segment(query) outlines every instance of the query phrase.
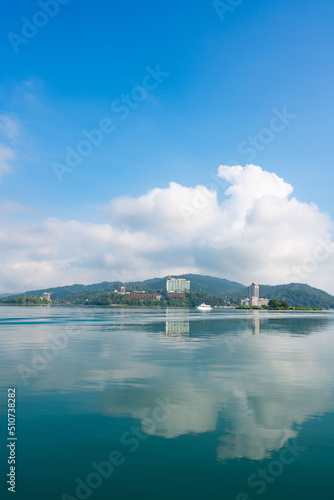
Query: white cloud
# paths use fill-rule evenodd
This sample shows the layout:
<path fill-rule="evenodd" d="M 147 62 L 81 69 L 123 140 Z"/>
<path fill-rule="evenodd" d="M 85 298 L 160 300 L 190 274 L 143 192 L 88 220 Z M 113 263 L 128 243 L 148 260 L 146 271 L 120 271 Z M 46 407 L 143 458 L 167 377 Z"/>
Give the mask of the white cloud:
<path fill-rule="evenodd" d="M 137 198 L 121 197 L 113 199 L 110 204 L 110 217 L 113 222 L 132 229 L 133 230 L 139 229 L 156 233 L 166 233 L 177 236 L 192 237 L 195 232 L 201 231 L 209 226 L 213 228 L 219 217 L 219 210 L 216 192 L 203 186 L 197 186 L 193 188 L 185 187 L 171 181 L 167 189 L 156 188 L 150 191 L 146 194 Z M 196 211 L 196 217 L 193 216 Z"/>
<path fill-rule="evenodd" d="M 0 134 L 1 134 L 7 138 L 12 139 L 12 140 L 16 139 L 19 134 L 19 125 L 18 121 L 12 119 L 9 115 L 5 114 L 0 114 Z"/>
<path fill-rule="evenodd" d="M 14 141 L 17 139 L 19 132 L 19 125 L 18 121 L 13 120 L 9 115 L 5 114 L 0 114 L 0 135 L 5 142 L 10 141 Z M 12 162 L 16 157 L 16 153 L 13 149 L 3 142 L 0 142 L 0 180 L 3 174 L 12 173 Z"/>
<path fill-rule="evenodd" d="M 217 192 L 204 186 L 186 187 L 173 182 L 166 189 L 156 188 L 137 198 L 121 197 L 112 200 L 108 209 L 109 224 L 97 224 L 49 219 L 38 225 L 10 227 L 3 224 L 0 233 L 2 248 L 1 258 L 6 267 L 2 277 L 0 291 L 12 291 L 78 282 L 85 283 L 107 280 L 125 281 L 182 272 L 204 273 L 236 280 L 246 284 L 253 280 L 271 284 L 302 281 L 334 293 L 332 282 L 334 245 L 331 241 L 332 223 L 329 216 L 312 203 L 303 203 L 291 196 L 293 187 L 275 174 L 264 171 L 259 166 L 249 165 L 245 167 L 237 166 L 220 166 L 218 176 L 231 184 L 224 194 L 223 203 L 218 202 Z M 314 272 L 305 272 L 307 260 L 316 256 Z M 320 240 L 333 254 L 316 251 Z M 302 266 L 302 272 L 298 278 L 295 266 Z"/>
<path fill-rule="evenodd" d="M 13 201 L 4 199 L 0 197 L 0 217 L 5 214 L 15 213 L 22 212 L 27 212 L 32 210 L 27 206 L 23 204 Z"/>
<path fill-rule="evenodd" d="M 12 168 L 11 164 L 14 159 L 15 159 L 16 155 L 15 151 L 10 148 L 7 147 L 0 143 L 0 178 L 1 178 L 3 174 L 10 173 L 12 172 Z"/>

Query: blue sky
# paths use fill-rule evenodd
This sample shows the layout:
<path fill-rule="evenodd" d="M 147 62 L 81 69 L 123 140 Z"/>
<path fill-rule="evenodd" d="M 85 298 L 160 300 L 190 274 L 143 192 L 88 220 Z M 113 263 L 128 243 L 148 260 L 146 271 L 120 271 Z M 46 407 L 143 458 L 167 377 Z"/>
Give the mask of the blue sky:
<path fill-rule="evenodd" d="M 10 135 L 0 128 L 0 142 L 17 155 L 11 161 L 11 172 L 1 175 L 1 200 L 26 205 L 30 210 L 15 214 L 15 223 L 41 224 L 43 219 L 52 218 L 102 224 L 110 222 L 105 208 L 112 199 L 121 196 L 137 198 L 156 188 L 167 189 L 170 181 L 189 188 L 199 185 L 209 186 L 213 173 L 221 165 L 247 165 L 249 156 L 244 152 L 250 137 L 265 138 L 251 162 L 282 178 L 294 188 L 293 194 L 300 202 L 313 203 L 334 218 L 332 189 L 333 173 L 333 36 L 334 6 L 331 1 L 263 0 L 244 0 L 226 10 L 223 20 L 211 1 L 112 2 L 66 1 L 56 7 L 59 11 L 53 18 L 36 15 L 42 9 L 38 2 L 20 0 L 8 5 L 0 21 L 1 80 L 0 113 L 16 124 L 17 132 Z M 67 145 L 74 149 L 83 138 L 82 130 L 94 130 L 105 117 L 112 121 L 114 130 L 104 135 L 102 144 L 95 146 L 73 171 L 65 173 L 60 183 L 53 169 L 54 162 L 64 162 Z M 148 67 L 154 70 L 158 66 L 166 76 L 140 101 L 131 101 L 134 107 L 123 121 L 111 108 L 112 103 L 143 83 Z M 13 34 L 23 36 L 26 19 L 43 23 L 25 43 L 14 41 Z M 267 133 L 274 116 L 285 111 L 292 117 L 279 132 Z M 225 200 L 223 192 L 218 191 L 218 201 Z"/>

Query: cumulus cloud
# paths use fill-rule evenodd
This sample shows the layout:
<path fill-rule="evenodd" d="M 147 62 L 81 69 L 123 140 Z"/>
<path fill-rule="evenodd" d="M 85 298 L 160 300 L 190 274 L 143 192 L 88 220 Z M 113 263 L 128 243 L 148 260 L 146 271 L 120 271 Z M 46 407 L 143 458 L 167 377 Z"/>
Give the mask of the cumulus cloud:
<path fill-rule="evenodd" d="M 156 188 L 137 198 L 123 196 L 111 200 L 108 209 L 109 224 L 96 224 L 48 219 L 35 226 L 1 226 L 0 235 L 2 246 L 2 261 L 7 265 L 1 283 L 3 291 L 37 287 L 52 286 L 74 282 L 88 283 L 103 280 L 115 280 L 126 281 L 183 272 L 204 273 L 236 280 L 246 284 L 252 280 L 272 284 L 302 281 L 334 293 L 330 276 L 334 269 L 332 256 L 334 252 L 331 233 L 332 223 L 329 216 L 312 203 L 303 203 L 292 196 L 293 187 L 283 179 L 254 165 L 245 166 L 219 166 L 218 177 L 231 185 L 222 194 L 219 182 L 215 189 L 204 186 L 186 187 L 172 181 L 167 188 Z"/>

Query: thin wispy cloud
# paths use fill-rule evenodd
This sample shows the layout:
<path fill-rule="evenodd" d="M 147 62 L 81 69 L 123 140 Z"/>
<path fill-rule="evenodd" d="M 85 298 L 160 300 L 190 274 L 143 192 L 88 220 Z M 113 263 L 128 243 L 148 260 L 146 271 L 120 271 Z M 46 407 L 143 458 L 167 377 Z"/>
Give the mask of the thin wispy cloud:
<path fill-rule="evenodd" d="M 16 154 L 14 150 L 0 143 L 0 180 L 1 180 L 4 174 L 12 173 L 13 170 L 12 165 L 13 160 L 16 158 Z"/>
<path fill-rule="evenodd" d="M 10 214 L 26 212 L 30 212 L 31 210 L 29 207 L 21 203 L 15 201 L 3 199 L 4 198 L 0 198 L 0 217 L 6 214 Z"/>
<path fill-rule="evenodd" d="M 7 114 L 0 114 L 0 135 L 12 140 L 16 140 L 19 135 L 20 127 L 19 128 L 19 123 L 18 121 L 13 119 Z"/>
<path fill-rule="evenodd" d="M 20 125 L 18 120 L 15 120 L 5 113 L 1 113 L 0 116 L 0 181 L 4 174 L 13 173 L 13 163 L 17 156 L 16 150 L 12 148 L 12 143 L 17 141 L 20 133 Z"/>

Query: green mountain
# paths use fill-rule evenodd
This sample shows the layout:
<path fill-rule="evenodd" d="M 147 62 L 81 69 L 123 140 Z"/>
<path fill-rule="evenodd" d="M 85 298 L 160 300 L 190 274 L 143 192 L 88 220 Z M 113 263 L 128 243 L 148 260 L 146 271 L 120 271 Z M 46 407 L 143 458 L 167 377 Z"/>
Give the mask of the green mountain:
<path fill-rule="evenodd" d="M 216 295 L 220 297 L 225 297 L 229 298 L 240 292 L 245 288 L 242 284 L 224 279 L 214 277 L 191 274 L 185 274 L 183 275 L 174 275 L 172 277 L 189 279 L 191 282 L 190 286 L 192 290 L 206 292 L 211 295 Z M 85 285 L 77 284 L 59 287 L 49 288 L 38 290 L 31 290 L 24 293 L 24 295 L 33 296 L 40 296 L 45 292 L 52 292 L 51 300 L 62 299 L 72 296 L 74 294 L 80 294 L 103 293 L 111 291 L 119 287 L 122 283 L 118 282 L 102 282 L 97 284 Z M 127 291 L 136 290 L 144 290 L 148 292 L 162 290 L 166 290 L 166 284 L 167 276 L 163 278 L 156 278 L 140 281 L 124 283 Z"/>
<path fill-rule="evenodd" d="M 0 294 L 0 299 L 1 299 L 12 296 L 13 297 L 19 295 L 16 293 L 2 293 L 4 294 Z"/>
<path fill-rule="evenodd" d="M 260 296 L 265 298 L 283 300 L 293 307 L 307 307 L 334 308 L 334 297 L 323 291 L 309 286 L 305 284 L 292 283 L 290 284 L 273 286 L 265 285 L 260 285 Z M 73 285 L 30 291 L 28 291 L 23 295 L 39 297 L 45 292 L 52 292 L 52 301 L 58 300 L 62 301 L 67 300 L 71 303 L 83 303 L 87 298 L 90 300 L 99 295 L 107 294 L 119 288 L 122 283 L 118 282 L 104 282 L 88 285 L 75 284 Z M 216 296 L 226 300 L 235 299 L 239 300 L 248 297 L 248 288 L 239 283 L 220 278 L 193 274 L 174 275 L 174 277 L 187 279 L 191 282 L 190 287 L 192 291 L 201 292 L 205 292 L 210 296 Z M 149 292 L 166 290 L 167 276 L 163 278 L 155 278 L 142 281 L 137 281 L 124 283 L 127 291 L 131 291 L 136 290 Z"/>

